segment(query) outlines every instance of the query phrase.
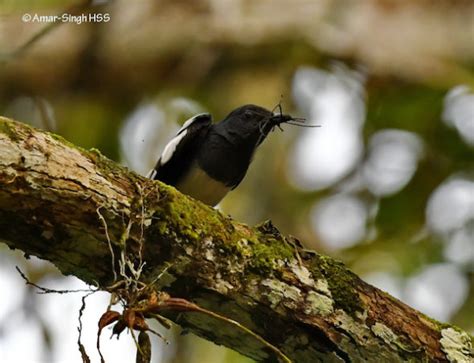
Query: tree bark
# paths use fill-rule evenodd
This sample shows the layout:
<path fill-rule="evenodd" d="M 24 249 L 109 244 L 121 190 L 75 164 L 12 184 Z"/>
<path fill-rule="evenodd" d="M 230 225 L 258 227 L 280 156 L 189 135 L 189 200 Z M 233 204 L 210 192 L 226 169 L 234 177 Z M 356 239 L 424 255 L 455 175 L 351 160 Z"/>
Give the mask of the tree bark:
<path fill-rule="evenodd" d="M 144 279 L 151 280 L 169 263 L 169 269 L 155 285 L 175 297 L 186 298 L 205 308 L 239 322 L 282 351 L 294 362 L 399 362 L 403 361 L 458 362 L 473 362 L 472 337 L 458 328 L 435 321 L 363 281 L 335 260 L 301 248 L 297 239 L 284 236 L 269 222 L 253 227 L 236 222 L 218 211 L 179 193 L 173 188 L 140 176 L 109 160 L 95 150 L 86 151 L 57 136 L 4 118 L 0 118 L 0 239 L 11 247 L 50 261 L 56 265 L 62 273 L 75 275 L 87 283 L 105 286 L 112 283 L 118 271 L 117 257 L 123 254 L 136 261 L 143 245 Z M 261 362 L 270 362 L 278 360 L 269 346 L 225 321 L 195 312 L 178 313 L 171 311 L 164 314 L 186 329 L 218 344 L 222 344 Z"/>

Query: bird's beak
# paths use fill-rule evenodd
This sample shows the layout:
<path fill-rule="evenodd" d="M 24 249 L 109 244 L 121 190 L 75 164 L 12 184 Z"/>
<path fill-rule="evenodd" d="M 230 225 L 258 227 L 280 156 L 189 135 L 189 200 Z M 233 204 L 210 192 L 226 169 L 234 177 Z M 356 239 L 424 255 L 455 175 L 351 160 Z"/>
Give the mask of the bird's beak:
<path fill-rule="evenodd" d="M 276 126 L 289 121 L 293 120 L 293 117 L 290 115 L 283 114 L 277 113 L 279 114 L 275 114 L 271 117 L 271 121 L 272 125 Z"/>

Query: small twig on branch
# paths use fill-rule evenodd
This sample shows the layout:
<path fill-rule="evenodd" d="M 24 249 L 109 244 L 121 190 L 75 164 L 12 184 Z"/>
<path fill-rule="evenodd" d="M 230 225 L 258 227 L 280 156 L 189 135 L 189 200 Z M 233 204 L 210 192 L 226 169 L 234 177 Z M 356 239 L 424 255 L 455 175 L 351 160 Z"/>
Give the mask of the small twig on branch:
<path fill-rule="evenodd" d="M 82 317 L 86 306 L 86 302 L 85 301 L 87 297 L 96 292 L 97 291 L 92 291 L 82 297 L 81 302 L 82 300 L 80 311 L 79 309 L 78 324 L 78 338 L 77 342 L 79 351 L 80 352 L 83 363 L 90 363 L 91 361 L 86 351 L 84 346 L 81 341 L 82 335 Z"/>
<path fill-rule="evenodd" d="M 64 294 L 82 292 L 88 292 L 81 299 L 82 302 L 81 307 L 79 310 L 78 323 L 78 338 L 77 342 L 79 351 L 80 352 L 83 363 L 90 363 L 91 361 L 86 351 L 84 346 L 81 341 L 82 335 L 82 318 L 86 305 L 85 301 L 87 297 L 95 293 L 100 290 L 98 288 L 94 289 L 90 289 L 62 290 L 51 289 L 40 286 L 30 281 L 17 265 L 16 269 L 22 278 L 25 280 L 26 284 L 34 287 L 40 290 L 39 294 L 50 294 L 48 293 Z"/>
<path fill-rule="evenodd" d="M 47 294 L 52 293 L 63 294 L 72 293 L 85 292 L 92 293 L 98 291 L 98 290 L 87 289 L 65 290 L 59 290 L 46 288 L 38 285 L 30 281 L 17 265 L 16 269 L 22 278 L 25 280 L 26 284 L 34 287 L 40 290 L 41 291 L 37 293 L 39 294 Z"/>
<path fill-rule="evenodd" d="M 107 223 L 105 219 L 100 212 L 100 208 L 101 207 L 97 208 L 96 212 L 99 218 L 103 225 L 105 232 L 106 237 L 108 244 L 109 249 L 111 256 L 111 262 L 112 272 L 114 277 L 113 281 L 116 282 L 117 280 L 117 274 L 115 270 L 115 256 L 112 245 L 110 237 L 108 232 L 108 228 Z"/>

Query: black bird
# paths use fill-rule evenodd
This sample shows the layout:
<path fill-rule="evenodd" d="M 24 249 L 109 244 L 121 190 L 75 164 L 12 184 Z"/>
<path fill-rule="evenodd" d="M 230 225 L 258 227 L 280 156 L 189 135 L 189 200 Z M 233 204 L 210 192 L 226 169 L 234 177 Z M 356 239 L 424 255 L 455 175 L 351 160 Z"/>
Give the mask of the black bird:
<path fill-rule="evenodd" d="M 149 173 L 148 177 L 176 187 L 179 191 L 214 207 L 229 191 L 237 187 L 244 177 L 248 169 L 255 151 L 264 140 L 270 131 L 284 123 L 302 121 L 281 113 L 274 113 L 264 108 L 252 104 L 242 106 L 234 110 L 224 119 L 218 123 L 212 125 L 212 116 L 207 113 L 199 114 L 186 121 L 175 137 L 165 147 L 154 169 Z"/>

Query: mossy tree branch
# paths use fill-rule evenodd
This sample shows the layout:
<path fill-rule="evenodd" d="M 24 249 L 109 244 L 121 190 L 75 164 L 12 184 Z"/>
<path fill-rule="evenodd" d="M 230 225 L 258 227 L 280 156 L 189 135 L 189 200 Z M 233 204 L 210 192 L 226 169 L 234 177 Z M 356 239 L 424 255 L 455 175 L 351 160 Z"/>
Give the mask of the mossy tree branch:
<path fill-rule="evenodd" d="M 237 222 L 163 184 L 146 179 L 112 162 L 96 151 L 85 151 L 56 136 L 4 118 L 0 118 L 0 239 L 11 247 L 53 262 L 65 274 L 73 274 L 88 283 L 110 284 L 113 279 L 111 256 L 107 235 L 117 256 L 123 251 L 132 259 L 137 257 L 143 240 L 144 277 L 152 280 L 168 263 L 172 266 L 156 286 L 176 297 L 182 297 L 237 321 L 263 337 L 282 351 L 295 362 L 395 362 L 406 361 L 473 362 L 472 337 L 457 328 L 438 323 L 363 281 L 333 259 L 301 249 L 297 240 L 282 235 L 268 222 L 253 228 Z M 167 316 L 189 330 L 214 342 L 225 345 L 259 361 L 265 362 L 276 361 L 271 351 L 259 341 L 231 324 L 197 313 L 182 313 L 166 312 Z"/>

